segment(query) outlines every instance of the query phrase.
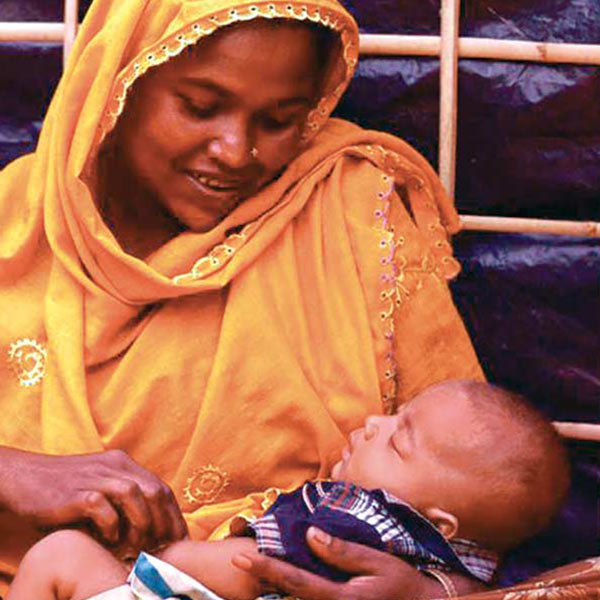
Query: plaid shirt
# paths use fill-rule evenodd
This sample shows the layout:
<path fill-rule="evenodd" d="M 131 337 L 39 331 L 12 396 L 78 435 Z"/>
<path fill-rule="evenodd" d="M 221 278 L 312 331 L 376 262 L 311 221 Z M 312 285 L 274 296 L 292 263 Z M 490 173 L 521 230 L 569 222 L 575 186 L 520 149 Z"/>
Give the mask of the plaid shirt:
<path fill-rule="evenodd" d="M 300 567 L 335 580 L 343 581 L 348 579 L 349 575 L 318 561 L 306 546 L 305 537 L 308 527 L 313 525 L 335 536 L 387 551 L 405 559 L 421 570 L 434 569 L 459 572 L 486 582 L 491 580 L 496 569 L 498 560 L 497 555 L 467 540 L 446 540 L 434 525 L 409 505 L 383 490 L 368 491 L 350 483 L 340 482 L 308 482 L 290 494 L 282 494 L 264 515 L 248 525 L 248 534 L 253 535 L 261 552 L 284 559 Z"/>

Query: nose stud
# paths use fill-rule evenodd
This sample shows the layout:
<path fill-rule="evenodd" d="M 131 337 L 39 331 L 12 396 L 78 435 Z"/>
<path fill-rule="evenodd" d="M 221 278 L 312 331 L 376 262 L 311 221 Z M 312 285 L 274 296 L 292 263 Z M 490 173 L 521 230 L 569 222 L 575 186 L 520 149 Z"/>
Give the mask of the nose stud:
<path fill-rule="evenodd" d="M 252 148 L 250 151 L 250 153 L 253 158 L 257 158 L 258 154 L 258 150 L 256 147 L 252 147 Z"/>

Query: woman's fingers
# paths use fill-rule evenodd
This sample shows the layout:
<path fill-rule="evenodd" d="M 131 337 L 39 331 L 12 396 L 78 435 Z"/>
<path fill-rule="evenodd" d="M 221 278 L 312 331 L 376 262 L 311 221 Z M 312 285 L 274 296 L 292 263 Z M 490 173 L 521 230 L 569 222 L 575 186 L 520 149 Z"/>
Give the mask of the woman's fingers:
<path fill-rule="evenodd" d="M 257 577 L 264 586 L 264 590 L 282 592 L 288 595 L 306 600 L 353 600 L 358 598 L 344 592 L 344 584 L 338 584 L 298 568 L 288 563 L 257 553 L 244 553 L 233 557 L 232 562 L 235 566 Z"/>
<path fill-rule="evenodd" d="M 179 507 L 174 494 L 168 486 L 165 486 L 167 490 L 164 497 L 165 499 L 165 505 L 164 514 L 168 517 L 169 523 L 169 536 L 163 539 L 170 541 L 174 541 L 184 539 L 188 534 L 188 527 Z"/>
<path fill-rule="evenodd" d="M 83 504 L 83 510 L 77 506 L 74 511 L 78 518 L 81 512 L 81 516 L 93 522 L 98 532 L 102 539 L 111 544 L 116 544 L 119 540 L 119 516 L 112 504 L 103 493 L 96 491 L 87 491 L 80 494 L 79 504 Z"/>
<path fill-rule="evenodd" d="M 387 553 L 354 543 L 334 538 L 323 532 L 310 527 L 307 538 L 311 551 L 325 562 L 353 576 L 345 583 L 335 583 L 279 560 L 255 553 L 245 553 L 233 558 L 233 562 L 236 566 L 250 573 L 264 583 L 265 589 L 278 591 L 308 600 L 395 600 L 400 597 L 421 597 L 421 576 L 409 565 L 400 559 Z"/>
<path fill-rule="evenodd" d="M 151 509 L 140 487 L 139 483 L 134 480 L 121 476 L 105 480 L 98 485 L 98 491 L 104 494 L 107 499 L 115 506 L 121 518 L 119 530 L 120 536 L 126 539 L 119 539 L 120 543 L 126 541 L 128 546 L 135 551 L 143 548 L 152 534 L 153 522 Z"/>
<path fill-rule="evenodd" d="M 134 479 L 138 482 L 149 509 L 152 520 L 152 533 L 156 542 L 176 541 L 183 538 L 187 533 L 187 526 L 175 497 L 170 487 L 153 474 L 141 467 L 126 455 L 127 463 L 126 467 Z"/>
<path fill-rule="evenodd" d="M 157 481 L 143 486 L 142 490 L 152 516 L 152 530 L 154 539 L 157 543 L 175 541 L 183 538 L 187 533 L 187 527 L 184 520 L 173 493 L 170 488 L 161 482 Z"/>
<path fill-rule="evenodd" d="M 78 497 L 79 509 L 72 510 L 94 523 L 100 537 L 108 543 L 122 545 L 133 552 L 153 547 L 162 542 L 180 539 L 187 533 L 187 528 L 170 489 L 160 482 L 136 481 L 120 475 L 95 482 L 95 489 L 81 492 Z"/>
<path fill-rule="evenodd" d="M 336 538 L 314 527 L 310 527 L 307 533 L 307 540 L 310 550 L 322 560 L 328 564 L 348 573 L 366 575 L 375 575 L 386 572 L 392 566 L 396 572 L 404 566 L 407 574 L 412 573 L 414 569 L 390 554 L 359 544 Z"/>
<path fill-rule="evenodd" d="M 109 544 L 118 544 L 135 551 L 184 537 L 187 529 L 176 500 L 170 488 L 154 474 L 138 465 L 124 451 L 112 450 L 88 455 L 52 456 L 0 448 L 0 454 L 4 459 L 3 464 L 10 465 L 1 473 L 5 484 L 0 492 L 0 505 L 44 530 L 92 523 L 100 538 Z"/>

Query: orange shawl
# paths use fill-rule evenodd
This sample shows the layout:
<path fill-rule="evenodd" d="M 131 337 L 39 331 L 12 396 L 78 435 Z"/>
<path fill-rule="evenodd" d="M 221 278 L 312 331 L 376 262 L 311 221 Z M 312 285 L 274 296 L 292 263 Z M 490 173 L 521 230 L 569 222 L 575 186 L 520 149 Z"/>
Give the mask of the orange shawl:
<path fill-rule="evenodd" d="M 16 161 L 0 174 L 0 312 L 7 317 L 0 328 L 2 444 L 52 454 L 84 453 L 119 447 L 172 486 L 194 537 L 207 537 L 227 518 L 241 511 L 260 511 L 266 489 L 294 487 L 307 478 L 326 475 L 349 431 L 361 425 L 367 414 L 392 409 L 429 384 L 450 377 L 480 377 L 479 366 L 444 282 L 459 270 L 447 241 L 447 229 L 456 229 L 456 215 L 429 164 L 401 140 L 328 117 L 352 74 L 358 45 L 356 25 L 335 0 L 249 3 L 229 0 L 96 0 L 80 31 L 74 51 L 48 113 L 36 153 Z M 135 78 L 220 26 L 240 19 L 275 16 L 318 21 L 339 31 L 345 51 L 331 70 L 324 97 L 309 118 L 302 152 L 278 179 L 239 206 L 209 233 L 182 233 L 144 261 L 124 253 L 96 209 L 91 173 L 100 141 L 117 119 Z M 1 570 L 12 573 L 22 550 L 16 544 L 0 549 Z"/>

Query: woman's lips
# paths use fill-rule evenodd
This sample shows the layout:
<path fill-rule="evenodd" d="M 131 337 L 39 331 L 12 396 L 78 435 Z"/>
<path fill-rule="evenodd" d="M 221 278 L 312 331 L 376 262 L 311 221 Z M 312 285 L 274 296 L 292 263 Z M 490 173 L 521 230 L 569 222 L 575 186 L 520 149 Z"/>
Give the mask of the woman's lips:
<path fill-rule="evenodd" d="M 249 186 L 247 182 L 240 180 L 227 179 L 195 172 L 193 171 L 185 171 L 185 174 L 189 181 L 191 181 L 195 188 L 204 195 L 213 196 L 223 199 L 233 198 L 238 199 L 246 192 Z"/>

